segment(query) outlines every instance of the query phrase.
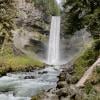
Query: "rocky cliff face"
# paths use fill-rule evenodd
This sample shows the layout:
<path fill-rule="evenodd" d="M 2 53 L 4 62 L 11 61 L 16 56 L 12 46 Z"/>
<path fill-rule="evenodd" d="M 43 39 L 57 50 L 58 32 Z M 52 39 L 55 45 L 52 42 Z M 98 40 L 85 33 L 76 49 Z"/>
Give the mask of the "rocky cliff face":
<path fill-rule="evenodd" d="M 43 51 L 45 47 L 43 43 L 41 43 L 45 41 L 47 37 L 46 35 L 49 34 L 49 28 L 50 20 L 50 16 L 45 15 L 45 14 L 42 9 L 36 7 L 34 1 L 30 0 L 14 0 L 15 2 L 15 6 L 17 13 L 16 12 L 16 17 L 13 19 L 15 26 L 14 30 L 12 30 L 13 36 L 14 38 L 13 39 L 15 47 L 19 48 L 20 49 L 25 49 L 29 51 L 33 51 L 32 50 L 36 52 L 37 53 L 42 51 L 44 52 L 46 51 Z"/>
<path fill-rule="evenodd" d="M 43 42 L 47 39 L 47 34 L 49 34 L 50 16 L 51 15 L 44 14 L 46 13 L 44 12 L 49 10 L 44 7 L 45 6 L 41 6 L 42 8 L 38 8 L 35 3 L 34 0 L 0 0 L 0 32 L 0 44 L 4 44 L 2 47 L 2 45 L 0 46 L 2 49 L 3 47 L 2 52 L 4 48 L 4 45 L 8 43 L 9 39 L 12 41 L 11 44 L 14 43 L 14 48 L 15 50 L 18 46 L 22 49 L 26 48 L 27 46 L 28 50 L 31 46 L 31 50 L 34 51 L 38 52 L 42 50 L 43 50 L 44 46 Z M 42 47 L 39 45 L 42 44 Z M 45 11 L 43 10 L 44 9 L 45 9 Z M 38 2 L 40 2 L 39 0 Z"/>
<path fill-rule="evenodd" d="M 15 25 L 16 23 L 16 27 L 17 29 L 24 28 L 22 29 L 26 31 L 27 30 L 30 34 L 30 32 L 34 34 L 34 35 L 38 33 L 43 34 L 48 34 L 49 28 L 49 19 L 51 19 L 47 16 L 44 16 L 44 12 L 43 14 L 42 10 L 39 9 L 34 6 L 34 2 L 31 0 L 30 1 L 24 0 L 15 0 L 15 2 L 17 10 L 17 15 L 15 19 L 14 18 Z M 46 19 L 48 20 L 43 20 Z"/>

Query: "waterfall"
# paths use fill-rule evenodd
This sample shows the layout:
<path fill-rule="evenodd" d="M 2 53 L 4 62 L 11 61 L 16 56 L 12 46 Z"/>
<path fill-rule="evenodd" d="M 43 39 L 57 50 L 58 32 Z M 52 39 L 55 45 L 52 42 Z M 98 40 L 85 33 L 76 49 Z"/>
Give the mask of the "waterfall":
<path fill-rule="evenodd" d="M 53 16 L 51 22 L 51 26 L 49 40 L 48 54 L 48 57 L 47 59 L 48 61 L 47 60 L 48 64 L 53 65 L 58 65 L 59 59 L 59 52 L 60 48 L 59 50 L 60 35 L 60 16 Z"/>

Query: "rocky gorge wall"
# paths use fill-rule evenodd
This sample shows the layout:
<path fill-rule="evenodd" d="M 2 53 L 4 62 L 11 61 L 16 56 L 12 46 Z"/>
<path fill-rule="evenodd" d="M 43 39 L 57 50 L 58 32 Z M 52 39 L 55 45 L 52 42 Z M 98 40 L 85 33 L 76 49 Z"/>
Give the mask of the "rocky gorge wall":
<path fill-rule="evenodd" d="M 23 0 L 15 0 L 15 6 L 17 13 L 16 12 L 16 17 L 13 19 L 15 26 L 14 30 L 12 30 L 12 33 L 14 37 L 15 37 L 17 38 L 13 38 L 14 43 L 15 47 L 17 47 L 21 49 L 21 48 L 26 49 L 24 48 L 29 48 L 29 49 L 28 49 L 29 51 L 33 51 L 37 53 L 43 50 L 45 50 L 45 48 L 43 47 L 45 47 L 43 43 L 40 42 L 44 42 L 47 38 L 46 34 L 47 36 L 49 33 L 49 32 L 50 16 L 46 16 L 45 14 L 46 13 L 42 11 L 42 9 L 40 10 L 39 8 L 35 7 L 35 5 L 34 1 L 30 0 L 31 1 Z M 30 50 L 29 50 L 30 48 L 32 49 Z M 45 10 L 47 10 L 46 8 Z M 19 38 L 20 36 L 20 40 Z M 32 39 L 32 43 L 31 41 Z M 19 40 L 19 44 L 18 42 Z M 41 45 L 42 43 L 42 47 Z"/>
<path fill-rule="evenodd" d="M 2 45 L 3 44 L 5 36 L 7 36 L 5 40 L 7 40 L 8 42 L 9 38 L 12 44 L 13 42 L 13 48 L 16 49 L 15 47 L 19 47 L 18 46 L 20 44 L 21 48 L 26 47 L 31 47 L 28 45 L 31 45 L 33 51 L 40 52 L 38 51 L 44 50 L 44 47 L 41 48 L 41 44 L 44 46 L 47 41 L 47 35 L 49 34 L 50 24 L 51 14 L 51 10 L 46 8 L 40 1 L 35 2 L 34 0 L 8 0 L 10 1 L 4 0 L 5 1 L 0 1 L 0 10 L 2 17 L 2 21 L 5 21 L 0 23 L 0 34 L 2 34 L 3 34 L 3 37 L 0 35 L 1 41 Z M 5 6 L 6 16 L 2 9 L 2 5 L 4 8 Z M 38 8 L 37 3 L 41 4 L 40 8 L 39 6 Z M 15 38 L 12 37 L 16 37 L 17 39 L 16 41 Z M 39 44 L 35 45 L 33 45 L 37 43 Z M 19 42 L 19 44 L 18 44 L 17 42 Z M 41 43 L 42 41 L 44 43 Z M 3 25 L 4 27 L 1 26 Z M 4 25 L 2 24 L 4 23 Z M 7 41 L 6 43 L 8 43 Z M 15 44 L 17 43 L 17 45 Z M 8 4 L 10 5 L 7 5 Z"/>

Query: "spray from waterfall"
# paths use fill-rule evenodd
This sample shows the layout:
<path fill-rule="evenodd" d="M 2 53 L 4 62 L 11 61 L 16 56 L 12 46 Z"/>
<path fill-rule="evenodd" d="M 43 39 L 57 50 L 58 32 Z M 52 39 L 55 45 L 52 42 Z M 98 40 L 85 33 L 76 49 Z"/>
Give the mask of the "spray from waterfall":
<path fill-rule="evenodd" d="M 59 54 L 60 47 L 59 49 L 60 39 L 60 16 L 53 16 L 51 22 L 51 26 L 49 40 L 48 53 L 47 63 L 51 65 L 58 65 L 59 60 L 59 56 L 60 52 Z"/>
<path fill-rule="evenodd" d="M 12 30 L 13 36 L 13 43 L 16 48 L 20 50 L 25 54 L 30 57 L 34 59 L 38 59 L 47 64 L 52 65 L 62 65 L 67 63 L 72 60 L 72 59 L 76 57 L 76 55 L 77 55 L 84 50 L 84 46 L 89 42 L 92 41 L 91 36 L 86 30 L 87 29 L 82 29 L 76 32 L 72 35 L 66 33 L 67 37 L 66 38 L 62 37 L 60 37 L 60 17 L 56 16 L 54 17 L 52 17 L 51 24 L 51 28 L 50 32 L 49 41 L 48 49 L 45 50 L 44 48 L 45 45 L 41 46 L 39 45 L 40 48 L 37 50 L 39 50 L 38 54 L 34 52 L 34 46 L 36 49 L 38 44 L 34 45 L 34 43 L 30 43 L 30 39 L 33 39 L 34 41 L 34 35 L 30 32 L 26 31 L 28 30 L 20 29 Z M 45 55 L 45 51 L 48 50 L 47 55 Z M 41 52 L 40 50 L 42 50 L 42 56 L 40 55 L 38 55 L 40 53 L 41 55 Z M 46 59 L 43 57 L 46 56 Z M 46 48 L 48 46 L 45 47 Z"/>

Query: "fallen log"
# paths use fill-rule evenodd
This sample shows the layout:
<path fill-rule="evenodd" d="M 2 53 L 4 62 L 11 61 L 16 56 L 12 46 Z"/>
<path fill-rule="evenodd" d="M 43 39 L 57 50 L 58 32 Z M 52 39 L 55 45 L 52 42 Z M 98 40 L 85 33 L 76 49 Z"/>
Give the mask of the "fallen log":
<path fill-rule="evenodd" d="M 90 67 L 89 68 L 84 74 L 81 79 L 77 82 L 76 87 L 84 87 L 85 81 L 86 83 L 87 79 L 89 79 L 89 78 L 92 74 L 93 71 L 96 67 L 98 63 L 99 65 L 100 61 L 100 58 L 98 58 L 94 64 Z"/>

